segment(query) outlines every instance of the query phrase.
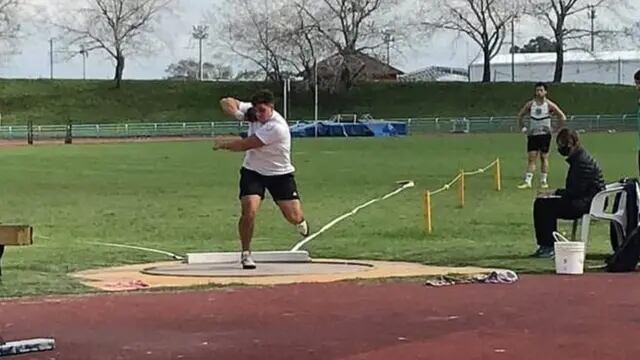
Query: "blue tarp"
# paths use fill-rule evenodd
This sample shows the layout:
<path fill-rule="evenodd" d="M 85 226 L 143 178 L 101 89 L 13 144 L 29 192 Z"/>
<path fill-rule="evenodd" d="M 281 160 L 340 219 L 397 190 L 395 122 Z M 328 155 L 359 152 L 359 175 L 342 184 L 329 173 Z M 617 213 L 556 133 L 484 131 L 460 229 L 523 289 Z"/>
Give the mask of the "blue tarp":
<path fill-rule="evenodd" d="M 363 137 L 378 137 L 407 135 L 407 125 L 402 122 L 372 121 L 368 121 L 352 123 L 341 123 L 335 122 L 322 121 L 315 123 L 300 123 L 289 128 L 293 137 Z"/>

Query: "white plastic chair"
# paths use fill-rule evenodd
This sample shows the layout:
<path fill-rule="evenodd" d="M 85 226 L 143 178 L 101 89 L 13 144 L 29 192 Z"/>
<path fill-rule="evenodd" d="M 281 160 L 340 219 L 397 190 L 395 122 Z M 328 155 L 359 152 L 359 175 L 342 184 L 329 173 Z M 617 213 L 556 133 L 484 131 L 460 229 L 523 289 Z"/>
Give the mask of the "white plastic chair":
<path fill-rule="evenodd" d="M 618 223 L 624 231 L 627 224 L 625 213 L 626 209 L 627 195 L 624 189 L 624 185 L 620 183 L 613 183 L 606 186 L 604 190 L 595 195 L 592 201 L 589 214 L 585 214 L 579 219 L 573 220 L 572 233 L 572 241 L 576 240 L 576 233 L 579 224 L 580 226 L 580 236 L 579 240 L 586 244 L 588 240 L 590 223 L 591 219 L 604 220 Z M 613 198 L 620 193 L 621 195 L 619 201 L 617 211 L 611 212 L 606 208 L 613 209 Z"/>
<path fill-rule="evenodd" d="M 572 224 L 572 228 L 571 241 L 580 241 L 586 244 L 588 240 L 589 232 L 590 221 L 591 217 L 590 214 L 586 214 L 579 218 L 573 220 Z M 580 226 L 580 236 L 577 240 L 577 230 Z"/>

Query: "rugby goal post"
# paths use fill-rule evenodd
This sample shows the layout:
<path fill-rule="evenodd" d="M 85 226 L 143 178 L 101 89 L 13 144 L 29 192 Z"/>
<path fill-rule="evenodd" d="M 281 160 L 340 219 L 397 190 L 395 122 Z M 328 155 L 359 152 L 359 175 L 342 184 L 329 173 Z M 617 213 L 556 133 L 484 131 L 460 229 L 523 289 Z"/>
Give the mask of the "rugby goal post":
<path fill-rule="evenodd" d="M 334 114 L 330 119 L 330 121 L 335 122 L 341 123 L 343 122 L 356 123 L 358 119 L 358 115 L 356 114 Z"/>
<path fill-rule="evenodd" d="M 470 132 L 470 121 L 466 118 L 459 118 L 457 119 L 453 119 L 451 120 L 452 130 L 451 128 L 451 133 L 458 134 L 466 134 Z"/>

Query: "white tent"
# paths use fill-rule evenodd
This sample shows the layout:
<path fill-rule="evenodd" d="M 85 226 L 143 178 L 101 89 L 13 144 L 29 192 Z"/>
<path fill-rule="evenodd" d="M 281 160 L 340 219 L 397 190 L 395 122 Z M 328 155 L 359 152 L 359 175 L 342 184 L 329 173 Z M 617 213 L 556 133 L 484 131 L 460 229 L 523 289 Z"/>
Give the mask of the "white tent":
<path fill-rule="evenodd" d="M 633 85 L 633 74 L 640 69 L 640 51 L 623 51 L 601 52 L 569 51 L 564 53 L 564 68 L 562 82 L 621 84 Z M 515 81 L 542 81 L 549 82 L 553 80 L 556 58 L 556 53 L 529 53 L 525 54 L 515 54 L 513 62 L 515 66 Z M 512 54 L 499 54 L 491 62 L 491 81 L 512 81 Z M 479 60 L 470 65 L 470 75 L 471 81 L 481 81 L 483 73 L 483 61 Z"/>

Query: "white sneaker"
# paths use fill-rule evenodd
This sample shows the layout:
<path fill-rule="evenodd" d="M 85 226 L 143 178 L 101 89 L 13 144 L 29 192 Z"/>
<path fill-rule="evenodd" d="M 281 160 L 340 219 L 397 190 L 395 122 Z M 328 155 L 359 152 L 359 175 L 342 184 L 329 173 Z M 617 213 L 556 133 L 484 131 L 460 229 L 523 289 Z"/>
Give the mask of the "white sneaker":
<path fill-rule="evenodd" d="M 310 232 L 310 230 L 308 224 L 306 220 L 303 221 L 303 222 L 295 226 L 298 232 L 298 233 L 304 237 L 305 237 L 309 236 Z"/>
<path fill-rule="evenodd" d="M 530 189 L 532 188 L 532 184 L 530 182 L 526 182 L 526 181 L 522 183 L 516 188 L 521 189 Z"/>
<path fill-rule="evenodd" d="M 242 268 L 245 269 L 249 270 L 256 269 L 256 265 L 255 261 L 254 261 L 250 251 L 243 251 L 241 255 L 241 260 Z"/>

